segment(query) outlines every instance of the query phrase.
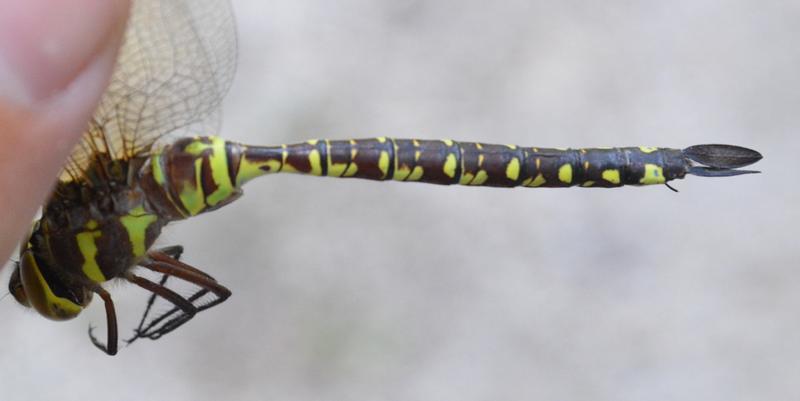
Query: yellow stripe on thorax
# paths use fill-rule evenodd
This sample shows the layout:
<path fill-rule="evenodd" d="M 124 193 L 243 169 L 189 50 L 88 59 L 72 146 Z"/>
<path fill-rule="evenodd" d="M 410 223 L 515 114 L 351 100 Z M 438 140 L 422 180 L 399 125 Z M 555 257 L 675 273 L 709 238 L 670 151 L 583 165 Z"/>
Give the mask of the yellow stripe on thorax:
<path fill-rule="evenodd" d="M 128 215 L 121 217 L 120 221 L 127 231 L 132 250 L 133 256 L 138 257 L 143 256 L 146 250 L 146 230 L 151 224 L 157 220 L 157 216 L 146 213 L 142 206 L 138 206 L 130 211 Z"/>
<path fill-rule="evenodd" d="M 214 206 L 223 201 L 236 192 L 233 183 L 231 182 L 225 140 L 218 137 L 211 137 L 212 141 L 212 153 L 209 157 L 210 166 L 212 170 L 212 178 L 217 187 L 213 193 L 207 195 L 206 200 L 210 206 Z"/>
<path fill-rule="evenodd" d="M 226 149 L 226 141 L 218 137 L 207 137 L 211 144 L 199 139 L 187 145 L 183 150 L 196 157 L 194 161 L 195 176 L 193 184 L 185 183 L 180 195 L 181 202 L 192 216 L 201 212 L 208 206 L 212 207 L 226 200 L 232 195 L 236 193 L 236 188 L 231 181 L 228 165 L 228 157 Z M 216 187 L 212 193 L 205 195 L 202 183 L 202 173 L 203 161 L 206 157 L 208 160 L 212 178 Z"/>
<path fill-rule="evenodd" d="M 96 239 L 102 235 L 101 230 L 97 230 L 99 224 L 94 220 L 90 220 L 85 226 L 87 230 L 76 234 L 76 241 L 80 252 L 84 260 L 82 270 L 85 276 L 94 282 L 99 283 L 104 282 L 107 280 L 100 268 L 96 259 L 98 251 L 96 243 Z"/>
<path fill-rule="evenodd" d="M 198 214 L 206 208 L 205 199 L 202 188 L 201 178 L 202 170 L 202 159 L 199 158 L 194 161 L 194 169 L 195 175 L 193 184 L 185 181 L 179 197 L 185 209 L 193 216 Z"/>
<path fill-rule="evenodd" d="M 182 208 L 174 200 L 170 191 L 165 187 L 168 185 L 165 173 L 162 164 L 162 153 L 154 153 L 150 159 L 150 165 L 154 181 L 165 190 L 163 192 L 167 199 L 184 218 L 188 217 Z"/>

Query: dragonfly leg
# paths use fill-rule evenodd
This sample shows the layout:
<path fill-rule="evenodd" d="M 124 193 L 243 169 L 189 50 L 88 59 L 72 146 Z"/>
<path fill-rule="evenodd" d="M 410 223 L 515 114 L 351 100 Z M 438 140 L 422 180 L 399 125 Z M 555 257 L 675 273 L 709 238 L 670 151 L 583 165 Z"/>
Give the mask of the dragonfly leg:
<path fill-rule="evenodd" d="M 164 314 L 145 327 L 146 318 L 152 306 L 152 301 L 156 296 L 160 296 L 173 304 L 177 308 L 172 308 L 182 312 L 181 317 L 187 321 L 197 313 L 198 309 L 193 305 L 191 301 L 163 285 L 169 276 L 164 274 L 159 284 L 136 275 L 130 274 L 125 278 L 129 281 L 151 292 L 152 294 L 144 315 L 137 328 L 133 337 L 125 341 L 128 345 L 139 338 L 144 337 L 155 339 L 166 333 L 162 333 L 159 331 L 152 332 L 151 328 L 166 318 Z"/>
<path fill-rule="evenodd" d="M 144 327 L 146 320 L 150 313 L 153 306 L 158 295 L 155 291 L 151 291 L 151 294 L 148 299 L 145 310 L 136 329 L 134 330 L 136 334 L 144 332 Z M 165 284 L 169 277 L 168 275 L 164 274 L 157 285 L 160 287 L 165 287 Z M 134 341 L 137 337 L 132 338 L 124 341 L 129 344 Z"/>
<path fill-rule="evenodd" d="M 136 276 L 131 277 L 132 281 L 153 293 L 138 327 L 135 331 L 135 336 L 126 341 L 129 343 L 139 338 L 147 338 L 155 340 L 179 327 L 191 319 L 196 313 L 214 306 L 225 301 L 232 294 L 229 290 L 220 284 L 211 276 L 174 258 L 165 251 L 150 251 L 146 260 L 142 262 L 141 266 L 158 273 L 164 274 L 158 284 Z M 177 277 L 201 288 L 187 299 L 166 288 L 164 284 L 169 276 Z M 176 306 L 150 321 L 146 322 L 156 295 L 160 296 Z M 207 303 L 195 306 L 193 302 L 210 293 L 214 294 L 215 298 Z"/>
<path fill-rule="evenodd" d="M 139 324 L 135 332 L 139 333 L 142 331 L 144 324 L 148 316 L 157 297 L 156 292 L 151 292 L 151 294 L 147 301 L 145 310 L 142 316 Z M 168 246 L 157 250 L 177 260 L 179 260 L 184 250 L 182 245 L 172 245 L 174 246 Z M 167 274 L 163 274 L 158 285 L 164 287 L 169 277 Z M 125 341 L 129 343 L 136 338 Z"/>
<path fill-rule="evenodd" d="M 105 345 L 98 340 L 93 334 L 94 327 L 90 325 L 88 330 L 88 334 L 93 344 L 99 349 L 109 355 L 115 355 L 117 352 L 118 341 L 117 322 L 114 304 L 112 299 L 109 293 L 99 286 L 95 286 L 92 291 L 97 294 L 103 299 L 105 307 L 107 324 L 107 342 Z"/>

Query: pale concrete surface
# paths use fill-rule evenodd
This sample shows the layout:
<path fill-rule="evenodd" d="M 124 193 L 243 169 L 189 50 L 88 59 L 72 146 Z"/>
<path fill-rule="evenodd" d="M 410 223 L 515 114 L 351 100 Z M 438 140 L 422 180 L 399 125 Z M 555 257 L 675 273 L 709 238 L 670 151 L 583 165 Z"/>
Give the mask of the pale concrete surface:
<path fill-rule="evenodd" d="M 416 136 L 544 146 L 684 146 L 709 142 L 741 144 L 763 151 L 762 175 L 725 179 L 692 178 L 677 183 L 679 195 L 661 187 L 608 190 L 494 190 L 280 176 L 249 184 L 244 198 L 231 207 L 169 228 L 161 243 L 182 243 L 187 247 L 186 260 L 208 271 L 234 290 L 232 299 L 157 342 L 139 342 L 112 359 L 93 349 L 85 334 L 86 325 L 104 321 L 100 301 L 76 321 L 56 324 L 20 310 L 9 297 L 2 302 L 5 338 L 1 346 L 3 400 L 167 399 L 176 400 L 734 400 L 798 399 L 800 279 L 797 228 L 799 224 L 797 173 L 800 48 L 797 43 L 800 8 L 796 2 L 696 0 L 628 2 L 430 0 L 370 1 L 235 0 L 240 36 L 240 70 L 226 103 L 223 136 L 252 143 L 281 143 L 320 137 Z M 123 332 L 130 328 L 146 296 L 141 290 L 115 287 Z"/>

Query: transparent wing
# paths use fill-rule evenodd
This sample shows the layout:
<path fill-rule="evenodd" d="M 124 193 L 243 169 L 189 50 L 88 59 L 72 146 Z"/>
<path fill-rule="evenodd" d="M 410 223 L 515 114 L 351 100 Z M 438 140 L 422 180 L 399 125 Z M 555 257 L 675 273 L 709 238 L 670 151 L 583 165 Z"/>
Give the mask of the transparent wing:
<path fill-rule="evenodd" d="M 125 159 L 146 154 L 155 142 L 166 135 L 186 127 L 206 124 L 208 120 L 216 117 L 221 100 L 229 87 L 235 70 L 236 50 L 235 23 L 228 0 L 134 0 L 132 13 L 118 61 L 109 86 L 81 142 L 74 150 L 61 179 L 78 179 L 92 161 L 98 158 Z"/>

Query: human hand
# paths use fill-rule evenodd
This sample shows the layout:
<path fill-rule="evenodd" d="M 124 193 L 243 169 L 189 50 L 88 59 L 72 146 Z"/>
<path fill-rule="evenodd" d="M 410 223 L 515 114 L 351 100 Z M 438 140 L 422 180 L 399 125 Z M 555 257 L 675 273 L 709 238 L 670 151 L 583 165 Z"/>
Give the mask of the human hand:
<path fill-rule="evenodd" d="M 5 260 L 30 226 L 33 216 L 48 194 L 65 160 L 85 129 L 111 74 L 129 10 L 129 0 L 0 0 L 0 140 L 0 206 L 2 210 L 0 221 L 0 260 Z"/>

